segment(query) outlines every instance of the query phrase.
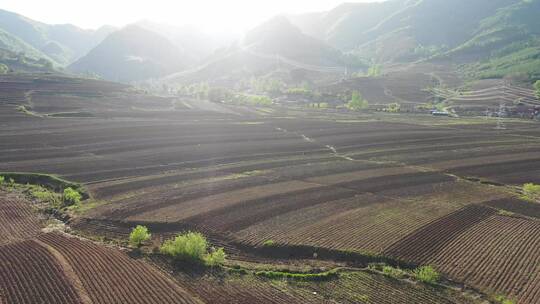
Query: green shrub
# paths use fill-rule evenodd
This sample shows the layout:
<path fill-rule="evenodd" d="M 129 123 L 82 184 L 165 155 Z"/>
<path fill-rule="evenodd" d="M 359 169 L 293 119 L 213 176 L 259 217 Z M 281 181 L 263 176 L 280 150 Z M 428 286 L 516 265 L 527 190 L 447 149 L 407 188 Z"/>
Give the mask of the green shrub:
<path fill-rule="evenodd" d="M 193 232 L 189 232 L 178 236 L 171 240 L 167 240 L 162 246 L 160 250 L 163 253 L 171 256 L 176 259 L 181 260 L 189 260 L 198 261 L 202 260 L 207 251 L 208 244 L 206 239 L 201 233 Z"/>
<path fill-rule="evenodd" d="M 64 202 L 69 204 L 70 205 L 77 204 L 81 202 L 82 196 L 79 192 L 70 187 L 69 187 L 65 189 L 64 188 L 63 195 Z"/>
<path fill-rule="evenodd" d="M 363 98 L 359 92 L 355 90 L 352 94 L 351 99 L 347 104 L 347 108 L 351 110 L 356 111 L 368 108 L 369 104 L 367 100 Z"/>
<path fill-rule="evenodd" d="M 507 298 L 507 297 L 503 295 L 499 295 L 494 297 L 494 301 L 501 304 L 515 304 L 515 301 L 512 300 Z"/>
<path fill-rule="evenodd" d="M 276 245 L 274 241 L 272 240 L 266 240 L 262 245 L 265 247 L 272 247 Z"/>
<path fill-rule="evenodd" d="M 206 265 L 212 267 L 222 265 L 224 264 L 226 258 L 226 254 L 223 248 L 219 248 L 214 250 L 213 251 L 213 252 L 206 254 L 203 259 L 205 264 Z"/>
<path fill-rule="evenodd" d="M 423 266 L 414 270 L 413 274 L 416 279 L 422 282 L 431 284 L 435 283 L 439 280 L 440 276 L 440 274 L 431 266 Z"/>
<path fill-rule="evenodd" d="M 9 67 L 7 65 L 3 64 L 0 63 L 0 74 L 5 74 L 9 72 Z"/>
<path fill-rule="evenodd" d="M 34 186 L 30 186 L 30 188 L 29 192 L 32 197 L 42 202 L 44 202 L 50 205 L 55 208 L 59 208 L 62 206 L 61 199 L 60 195 L 47 189 L 40 186 L 38 186 L 32 185 Z"/>
<path fill-rule="evenodd" d="M 523 185 L 523 191 L 525 195 L 525 196 L 531 199 L 540 199 L 540 185 L 536 185 L 532 183 L 528 183 Z"/>
<path fill-rule="evenodd" d="M 392 104 L 388 104 L 385 110 L 390 113 L 396 113 L 400 111 L 400 104 L 396 103 L 390 103 Z"/>
<path fill-rule="evenodd" d="M 534 86 L 536 91 L 536 93 L 537 98 L 539 98 L 540 100 L 540 80 L 539 80 L 537 81 L 536 82 Z"/>
<path fill-rule="evenodd" d="M 0 185 L 2 185 L 5 181 L 5 177 L 4 176 L 0 176 Z"/>
<path fill-rule="evenodd" d="M 179 235 L 173 239 L 165 241 L 160 248 L 160 252 L 170 256 L 177 260 L 180 260 L 192 262 L 202 262 L 208 266 L 217 266 L 223 264 L 226 258 L 225 252 L 223 248 L 213 249 L 212 252 L 208 252 L 208 243 L 205 237 L 201 233 L 195 232 L 187 232 L 187 233 Z"/>
<path fill-rule="evenodd" d="M 133 246 L 140 248 L 143 243 L 151 238 L 151 234 L 149 233 L 148 228 L 144 226 L 138 225 L 138 226 L 134 228 L 130 234 L 129 239 L 129 243 Z"/>
<path fill-rule="evenodd" d="M 384 275 L 394 278 L 399 279 L 405 277 L 406 273 L 405 271 L 399 268 L 395 268 L 390 266 L 383 266 L 382 271 Z"/>

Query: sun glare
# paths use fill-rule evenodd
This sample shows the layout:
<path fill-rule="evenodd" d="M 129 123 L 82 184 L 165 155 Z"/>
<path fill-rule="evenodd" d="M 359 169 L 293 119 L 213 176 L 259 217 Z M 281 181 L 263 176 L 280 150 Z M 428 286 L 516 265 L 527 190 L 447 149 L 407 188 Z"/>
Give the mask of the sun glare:
<path fill-rule="evenodd" d="M 207 31 L 216 32 L 243 32 L 257 25 L 261 21 L 283 13 L 302 13 L 326 10 L 342 3 L 338 0 L 327 0 L 311 1 L 307 0 L 295 1 L 278 0 L 270 1 L 257 1 L 243 0 L 221 1 L 214 0 L 182 1 L 161 0 L 147 1 L 129 1 L 125 0 L 113 1 L 100 0 L 88 1 L 53 0 L 47 1 L 23 0 L 19 1 L 0 0 L 0 7 L 8 10 L 17 11 L 29 17 L 51 23 L 71 23 L 86 28 L 97 28 L 104 24 L 110 24 L 118 27 L 144 19 L 178 26 L 193 25 Z M 370 2 L 368 0 L 355 2 Z"/>

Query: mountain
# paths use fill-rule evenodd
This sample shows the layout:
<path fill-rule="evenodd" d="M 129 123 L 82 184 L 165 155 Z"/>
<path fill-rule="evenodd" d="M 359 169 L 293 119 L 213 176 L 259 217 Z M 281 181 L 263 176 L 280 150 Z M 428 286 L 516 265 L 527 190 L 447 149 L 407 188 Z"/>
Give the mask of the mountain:
<path fill-rule="evenodd" d="M 345 3 L 327 12 L 288 16 L 292 23 L 297 26 L 305 33 L 328 42 L 331 45 L 342 50 L 349 50 L 365 42 L 364 34 L 390 16 L 407 6 L 404 1 L 396 1 L 392 1 L 369 3 Z"/>
<path fill-rule="evenodd" d="M 107 26 L 97 30 L 85 30 L 69 24 L 59 25 L 51 25 L 36 21 L 15 13 L 3 10 L 0 10 L 0 29 L 19 39 L 32 47 L 38 51 L 40 57 L 51 59 L 60 66 L 64 66 L 83 56 L 91 49 L 99 43 L 109 34 L 115 29 Z M 15 46 L 11 47 L 7 46 L 8 50 L 12 51 Z"/>
<path fill-rule="evenodd" d="M 0 30 L 0 49 L 7 50 L 14 53 L 24 53 L 26 56 L 34 58 L 42 58 L 47 57 L 43 53 L 19 38 L 1 29 Z"/>
<path fill-rule="evenodd" d="M 131 25 L 111 34 L 103 41 L 85 56 L 69 66 L 68 69 L 74 72 L 96 74 L 106 79 L 115 81 L 126 82 L 143 80 L 156 77 L 160 77 L 183 69 L 189 64 L 183 51 L 167 39 L 152 31 L 148 30 L 136 25 Z"/>
<path fill-rule="evenodd" d="M 482 32 L 485 36 L 486 31 L 492 31 L 500 21 L 510 14 L 504 11 L 515 11 L 517 7 L 530 6 L 538 0 L 455 0 L 451 1 L 443 0 L 392 0 L 378 3 L 370 3 L 344 4 L 324 14 L 318 14 L 314 19 L 311 13 L 311 20 L 305 16 L 294 16 L 290 17 L 293 23 L 299 24 L 305 32 L 325 40 L 329 44 L 344 51 L 352 51 L 363 56 L 380 62 L 395 61 L 410 61 L 459 47 Z M 530 28 L 535 27 L 534 21 L 539 19 L 530 15 L 531 23 L 526 26 Z"/>
<path fill-rule="evenodd" d="M 480 25 L 476 30 L 470 39 L 458 47 L 452 50 L 454 55 L 469 53 L 475 53 L 479 56 L 484 56 L 492 50 L 501 48 L 513 43 L 531 39 L 531 37 L 540 35 L 540 18 L 538 18 L 538 12 L 540 12 L 540 0 L 529 0 L 527 1 L 520 1 L 509 6 L 499 9 L 495 14 L 480 21 Z"/>
<path fill-rule="evenodd" d="M 277 55 L 304 63 L 316 65 L 327 66 L 341 65 L 344 63 L 341 52 L 318 39 L 304 34 L 299 28 L 295 26 L 285 16 L 280 16 L 272 19 L 252 30 L 245 37 L 243 43 L 246 48 L 259 53 L 271 55 Z"/>
<path fill-rule="evenodd" d="M 338 74 L 343 73 L 349 61 L 348 56 L 344 56 L 342 52 L 330 46 L 323 41 L 303 33 L 299 28 L 295 26 L 283 15 L 272 19 L 249 31 L 240 43 L 218 50 L 202 64 L 192 69 L 168 76 L 164 80 L 169 83 L 176 83 L 181 84 L 203 82 L 207 82 L 215 85 L 232 86 L 252 77 L 265 77 L 271 75 L 286 80 L 294 81 L 295 76 L 299 70 L 304 71 L 299 74 L 322 74 L 327 73 Z"/>
<path fill-rule="evenodd" d="M 540 10 L 540 0 L 530 0 L 519 2 L 499 10 L 494 15 L 484 19 L 472 38 L 465 43 L 444 55 L 455 58 L 466 57 L 471 57 L 478 61 L 466 67 L 467 72 L 473 76 L 479 78 L 502 77 L 515 73 L 524 73 L 530 75 L 532 79 L 540 79 L 540 20 L 537 15 Z"/>
<path fill-rule="evenodd" d="M 135 25 L 152 31 L 165 37 L 183 51 L 190 61 L 194 63 L 202 61 L 212 54 L 217 49 L 230 45 L 235 40 L 231 37 L 226 37 L 208 34 L 203 32 L 194 26 L 176 26 L 154 22 L 149 20 L 143 20 L 135 23 Z"/>

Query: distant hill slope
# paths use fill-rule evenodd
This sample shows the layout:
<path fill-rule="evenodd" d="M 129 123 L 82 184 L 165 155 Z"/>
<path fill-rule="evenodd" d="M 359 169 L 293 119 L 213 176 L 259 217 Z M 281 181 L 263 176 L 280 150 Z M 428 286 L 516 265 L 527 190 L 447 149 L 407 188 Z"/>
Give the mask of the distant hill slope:
<path fill-rule="evenodd" d="M 135 25 L 130 25 L 108 36 L 105 40 L 92 50 L 85 56 L 69 66 L 68 69 L 74 72 L 81 73 L 93 73 L 109 80 L 125 82 L 143 80 L 156 77 L 160 77 L 181 70 L 187 66 L 183 52 L 179 49 L 170 41 L 154 32 Z"/>
<path fill-rule="evenodd" d="M 115 29 L 111 27 L 104 27 L 98 30 L 84 30 L 72 25 L 67 24 L 63 25 L 51 25 L 36 21 L 12 12 L 0 10 L 0 29 L 18 38 L 42 53 L 40 57 L 46 57 L 52 59 L 59 65 L 64 66 L 72 62 L 86 54 L 89 50 L 99 43 L 109 34 Z"/>
<path fill-rule="evenodd" d="M 0 30 L 0 49 L 8 50 L 14 53 L 24 53 L 26 56 L 34 58 L 42 58 L 47 57 L 43 53 L 19 38 L 1 29 Z"/>
<path fill-rule="evenodd" d="M 1 73 L 5 72 L 5 69 L 13 71 L 24 72 L 46 72 L 53 71 L 53 65 L 52 60 L 45 55 L 17 37 L 14 36 L 0 29 L 0 63 L 2 66 L 0 69 Z"/>
<path fill-rule="evenodd" d="M 343 65 L 342 53 L 338 50 L 315 38 L 304 34 L 285 17 L 276 17 L 254 29 L 247 33 L 243 43 L 247 47 L 256 52 L 273 55 L 278 55 L 305 63 L 324 66 Z"/>
<path fill-rule="evenodd" d="M 482 20 L 479 27 L 475 32 L 472 38 L 461 45 L 451 50 L 445 55 L 454 58 L 464 58 L 469 61 L 478 61 L 478 63 L 470 65 L 467 69 L 470 74 L 480 78 L 493 77 L 501 77 L 513 73 L 527 73 L 535 79 L 540 79 L 540 0 L 524 0 L 499 10 L 493 15 Z"/>
<path fill-rule="evenodd" d="M 268 75 L 277 72 L 289 78 L 292 71 L 302 70 L 306 73 L 325 74 L 343 74 L 347 66 L 352 64 L 347 56 L 343 56 L 342 52 L 330 46 L 323 41 L 305 34 L 285 17 L 276 17 L 248 32 L 240 45 L 236 45 L 229 48 L 218 51 L 203 64 L 188 70 L 168 76 L 164 80 L 169 83 L 189 83 L 206 82 L 219 85 L 232 86 L 246 79 Z"/>
<path fill-rule="evenodd" d="M 443 50 L 454 49 L 473 38 L 475 34 L 498 27 L 497 23 L 501 21 L 499 15 L 505 15 L 501 11 L 513 6 L 537 1 L 535 0 L 455 0 L 451 1 L 443 0 L 393 0 L 379 3 L 344 4 L 324 14 L 319 14 L 306 23 L 306 17 L 295 16 L 290 19 L 303 26 L 303 30 L 326 40 L 329 44 L 346 51 L 354 51 L 366 57 L 375 59 L 379 61 L 408 61 L 432 55 Z M 529 27 L 535 26 L 531 23 Z"/>
<path fill-rule="evenodd" d="M 469 40 L 453 50 L 454 54 L 470 53 L 475 52 L 484 55 L 486 51 L 488 52 L 496 48 L 504 47 L 511 43 L 519 41 L 528 40 L 533 36 L 540 34 L 540 0 L 530 0 L 526 1 L 522 1 L 498 10 L 495 14 L 480 21 L 480 25 Z"/>
<path fill-rule="evenodd" d="M 313 14 L 297 15 L 288 16 L 292 23 L 300 28 L 305 33 L 326 41 L 331 45 L 342 50 L 349 50 L 354 48 L 361 44 L 366 42 L 365 33 L 380 23 L 386 18 L 392 15 L 407 5 L 404 1 L 392 1 L 369 3 L 345 3 L 327 12 Z"/>
<path fill-rule="evenodd" d="M 158 23 L 148 20 L 143 20 L 135 23 L 135 25 L 156 32 L 169 40 L 181 50 L 190 62 L 195 63 L 199 62 L 205 59 L 213 53 L 217 49 L 225 46 L 229 46 L 233 39 L 230 37 L 219 37 L 205 33 L 193 26 L 176 26 Z"/>

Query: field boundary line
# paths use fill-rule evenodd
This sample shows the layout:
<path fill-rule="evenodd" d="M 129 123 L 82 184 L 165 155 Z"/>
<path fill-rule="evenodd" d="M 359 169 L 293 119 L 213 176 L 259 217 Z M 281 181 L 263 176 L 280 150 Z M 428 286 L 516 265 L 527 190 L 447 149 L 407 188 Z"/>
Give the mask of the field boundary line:
<path fill-rule="evenodd" d="M 76 292 L 80 299 L 83 304 L 93 304 L 92 300 L 87 293 L 80 279 L 76 273 L 73 268 L 62 254 L 57 250 L 51 246 L 37 239 L 33 239 L 33 241 L 50 252 L 59 263 L 63 270 L 65 275 L 69 282 L 73 285 Z"/>

